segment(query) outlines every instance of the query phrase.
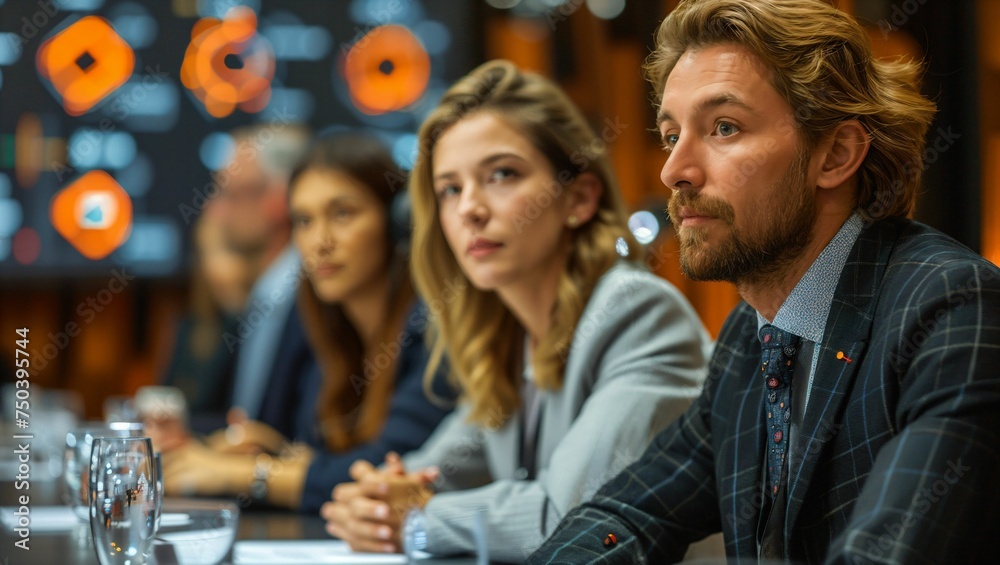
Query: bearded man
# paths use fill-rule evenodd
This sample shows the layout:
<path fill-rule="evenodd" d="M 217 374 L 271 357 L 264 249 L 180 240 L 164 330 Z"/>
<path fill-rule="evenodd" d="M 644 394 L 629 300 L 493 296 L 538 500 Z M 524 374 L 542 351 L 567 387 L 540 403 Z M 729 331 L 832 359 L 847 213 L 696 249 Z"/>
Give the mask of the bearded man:
<path fill-rule="evenodd" d="M 551 538 L 529 559 L 529 563 L 666 563 L 680 560 L 689 543 L 722 531 L 729 561 L 831 563 L 1000 563 L 994 530 L 1000 519 L 1000 496 L 993 473 L 1000 463 L 1000 269 L 943 234 L 907 218 L 919 186 L 925 135 L 936 108 L 917 90 L 919 64 L 876 60 L 865 32 L 852 18 L 820 0 L 695 0 L 682 2 L 661 25 L 646 71 L 659 96 L 658 123 L 667 157 L 660 178 L 671 191 L 669 211 L 680 241 L 682 270 L 692 279 L 732 281 L 743 298 L 721 330 L 703 394 L 681 419 L 659 435 L 639 460 L 605 485 L 592 500 L 567 515 Z"/>

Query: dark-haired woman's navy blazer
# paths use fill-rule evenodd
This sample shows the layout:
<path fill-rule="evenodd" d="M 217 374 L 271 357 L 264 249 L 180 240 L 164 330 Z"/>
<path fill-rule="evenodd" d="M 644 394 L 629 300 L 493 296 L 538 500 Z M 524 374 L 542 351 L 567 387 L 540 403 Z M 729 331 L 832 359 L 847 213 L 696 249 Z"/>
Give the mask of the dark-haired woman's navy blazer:
<path fill-rule="evenodd" d="M 390 450 L 402 454 L 420 447 L 439 423 L 451 410 L 455 393 L 450 391 L 445 381 L 446 369 L 439 370 L 433 390 L 441 400 L 432 401 L 424 392 L 423 377 L 429 354 L 425 346 L 424 333 L 428 320 L 428 312 L 422 304 L 417 304 L 410 310 L 404 330 L 394 344 L 387 344 L 382 354 L 393 355 L 398 345 L 398 358 L 396 362 L 396 381 L 387 419 L 381 433 L 374 441 L 360 445 L 346 452 L 333 453 L 325 449 L 316 425 L 316 403 L 321 377 L 319 367 L 314 368 L 298 396 L 301 400 L 300 409 L 296 415 L 296 439 L 308 443 L 317 450 L 308 472 L 300 506 L 301 512 L 316 513 L 324 502 L 330 500 L 332 490 L 338 483 L 351 481 L 348 471 L 351 464 L 360 458 L 378 466 Z"/>

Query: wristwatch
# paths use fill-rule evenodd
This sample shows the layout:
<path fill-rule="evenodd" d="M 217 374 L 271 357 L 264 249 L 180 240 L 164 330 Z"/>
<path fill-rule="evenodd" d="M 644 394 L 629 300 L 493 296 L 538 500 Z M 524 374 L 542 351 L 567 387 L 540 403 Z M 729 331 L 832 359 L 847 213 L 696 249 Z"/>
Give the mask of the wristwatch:
<path fill-rule="evenodd" d="M 250 485 L 250 493 L 251 499 L 255 502 L 261 503 L 266 501 L 268 493 L 268 487 L 267 483 L 272 465 L 272 461 L 270 456 L 266 454 L 259 454 L 256 460 L 254 469 Z"/>

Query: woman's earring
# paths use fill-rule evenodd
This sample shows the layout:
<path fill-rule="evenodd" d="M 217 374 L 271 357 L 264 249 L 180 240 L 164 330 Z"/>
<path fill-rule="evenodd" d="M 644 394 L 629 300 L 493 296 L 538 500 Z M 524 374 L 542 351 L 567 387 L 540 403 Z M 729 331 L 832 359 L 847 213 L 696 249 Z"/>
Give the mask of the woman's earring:
<path fill-rule="evenodd" d="M 567 223 L 569 227 L 576 227 L 576 226 L 578 222 L 578 218 L 574 215 L 570 215 L 567 219 Z"/>

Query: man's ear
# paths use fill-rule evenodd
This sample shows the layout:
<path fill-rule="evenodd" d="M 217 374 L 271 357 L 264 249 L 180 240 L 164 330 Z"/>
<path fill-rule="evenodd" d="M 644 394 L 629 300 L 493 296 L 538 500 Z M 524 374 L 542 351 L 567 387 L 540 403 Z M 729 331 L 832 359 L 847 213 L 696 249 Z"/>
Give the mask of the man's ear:
<path fill-rule="evenodd" d="M 870 137 L 862 124 L 856 118 L 839 123 L 834 130 L 820 146 L 821 158 L 821 163 L 816 182 L 817 187 L 827 189 L 836 188 L 851 179 L 857 172 L 867 155 L 871 142 Z"/>
<path fill-rule="evenodd" d="M 604 190 L 603 183 L 597 175 L 591 172 L 582 172 L 567 187 L 566 215 L 568 227 L 574 227 L 586 223 L 596 214 L 599 208 L 599 202 Z"/>

